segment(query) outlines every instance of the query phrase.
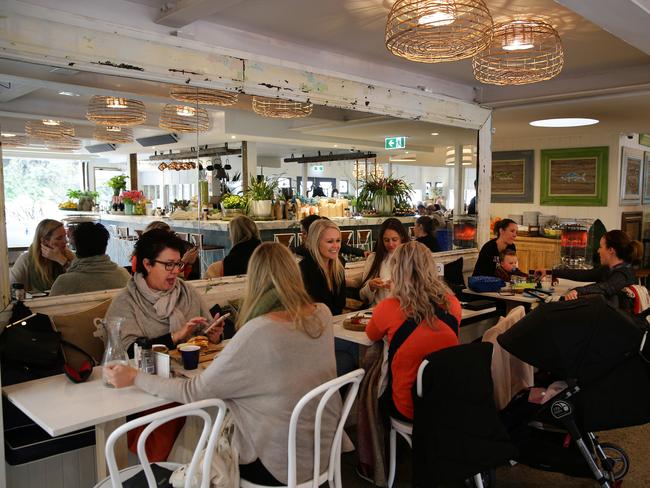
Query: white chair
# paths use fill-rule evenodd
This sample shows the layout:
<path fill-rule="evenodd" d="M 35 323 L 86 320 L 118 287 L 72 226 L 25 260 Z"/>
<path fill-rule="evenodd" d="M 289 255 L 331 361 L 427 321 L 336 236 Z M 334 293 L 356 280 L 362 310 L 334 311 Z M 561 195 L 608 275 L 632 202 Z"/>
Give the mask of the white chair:
<path fill-rule="evenodd" d="M 190 463 L 187 473 L 185 486 L 187 488 L 199 465 L 199 460 L 203 450 L 207 446 L 201 473 L 201 488 L 208 488 L 210 483 L 210 474 L 212 459 L 225 414 L 226 407 L 223 401 L 218 399 L 208 399 L 156 412 L 133 420 L 119 427 L 113 431 L 106 441 L 105 452 L 109 476 L 97 484 L 94 488 L 122 488 L 122 482 L 137 474 L 140 470 L 144 470 L 149 488 L 156 488 L 157 486 L 145 449 L 145 443 L 150 433 L 163 423 L 176 418 L 194 416 L 203 420 L 203 428 Z M 119 470 L 115 459 L 114 446 L 118 438 L 130 430 L 148 424 L 139 437 L 137 447 L 138 456 L 141 464 Z M 166 462 L 156 464 L 171 470 L 177 469 L 182 464 Z M 209 413 L 205 409 L 210 407 L 218 407 L 218 413 L 214 423 Z"/>
<path fill-rule="evenodd" d="M 395 479 L 396 465 L 396 443 L 397 439 L 396 435 L 399 434 L 403 437 L 412 449 L 412 436 L 413 424 L 408 422 L 390 417 L 389 452 L 389 473 L 387 483 L 388 488 L 392 488 Z M 418 397 L 422 397 L 422 375 L 429 361 L 425 359 L 420 365 L 418 370 L 416 382 L 416 392 Z M 484 488 L 481 473 L 474 475 L 473 479 L 475 488 Z"/>
<path fill-rule="evenodd" d="M 331 488 L 342 488 L 340 459 L 344 425 L 351 409 L 359 388 L 360 383 L 365 373 L 364 369 L 358 369 L 347 374 L 327 382 L 315 388 L 303 396 L 294 408 L 290 420 L 288 440 L 288 482 L 285 488 L 317 488 L 327 481 Z M 297 484 L 296 445 L 297 427 L 300 416 L 304 407 L 316 397 L 321 397 L 316 409 L 314 424 L 314 459 L 312 479 L 301 484 Z M 321 471 L 320 466 L 321 440 L 321 421 L 323 412 L 330 398 L 338 392 L 345 385 L 350 385 L 343 404 L 340 418 L 337 425 L 329 456 L 329 466 L 325 471 Z M 252 483 L 242 478 L 240 482 L 240 488 L 267 488 L 262 485 Z"/>

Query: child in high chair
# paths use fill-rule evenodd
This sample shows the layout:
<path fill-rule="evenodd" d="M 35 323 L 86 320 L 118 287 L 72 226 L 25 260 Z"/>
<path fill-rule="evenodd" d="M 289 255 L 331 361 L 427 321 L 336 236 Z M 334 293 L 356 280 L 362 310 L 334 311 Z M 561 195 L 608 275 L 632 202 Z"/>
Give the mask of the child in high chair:
<path fill-rule="evenodd" d="M 515 251 L 507 249 L 500 253 L 500 261 L 495 271 L 495 276 L 502 279 L 506 282 L 510 282 L 512 280 L 512 276 L 518 276 L 527 277 L 527 274 L 518 269 L 518 259 Z"/>

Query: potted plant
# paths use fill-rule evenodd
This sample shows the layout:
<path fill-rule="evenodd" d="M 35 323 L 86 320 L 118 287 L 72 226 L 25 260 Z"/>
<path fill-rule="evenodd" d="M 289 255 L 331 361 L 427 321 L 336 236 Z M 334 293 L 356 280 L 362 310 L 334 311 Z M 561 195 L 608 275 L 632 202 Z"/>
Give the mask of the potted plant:
<path fill-rule="evenodd" d="M 242 196 L 233 194 L 227 194 L 222 198 L 221 203 L 224 218 L 233 218 L 238 215 L 242 215 L 245 213 L 246 209 L 248 203 L 246 198 Z"/>
<path fill-rule="evenodd" d="M 89 191 L 69 189 L 66 194 L 69 199 L 78 199 L 77 210 L 82 211 L 92 211 L 95 204 L 95 199 L 99 198 L 99 193 L 95 191 Z"/>
<path fill-rule="evenodd" d="M 276 179 L 264 177 L 265 176 L 256 177 L 250 174 L 250 180 L 249 187 L 247 191 L 247 195 L 250 201 L 250 212 L 253 217 L 270 218 L 272 210 L 272 201 L 279 184 Z"/>
<path fill-rule="evenodd" d="M 403 207 L 409 205 L 410 193 L 412 190 L 412 186 L 406 183 L 403 179 L 390 176 L 381 178 L 371 175 L 366 180 L 357 198 L 357 211 L 368 210 L 373 209 L 379 215 L 392 215 L 394 206 Z"/>
<path fill-rule="evenodd" d="M 141 191 L 137 190 L 133 190 L 131 191 L 125 191 L 122 193 L 122 197 L 125 209 L 123 210 L 126 215 L 145 215 L 145 209 L 146 199 Z"/>
<path fill-rule="evenodd" d="M 126 179 L 129 178 L 127 175 L 119 175 L 113 177 L 108 180 L 107 185 L 112 188 L 115 196 L 119 196 L 121 191 L 126 190 Z"/>

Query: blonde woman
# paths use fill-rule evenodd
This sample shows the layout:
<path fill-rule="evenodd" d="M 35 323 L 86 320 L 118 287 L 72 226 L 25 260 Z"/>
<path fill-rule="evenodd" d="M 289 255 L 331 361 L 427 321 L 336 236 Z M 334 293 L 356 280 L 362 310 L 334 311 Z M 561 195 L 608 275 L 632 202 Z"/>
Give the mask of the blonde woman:
<path fill-rule="evenodd" d="M 215 262 L 208 267 L 205 278 L 214 278 L 224 276 L 233 276 L 246 274 L 248 263 L 253 252 L 261 244 L 260 234 L 255 222 L 246 216 L 238 216 L 230 221 L 229 226 L 229 232 L 231 241 L 233 246 L 228 254 L 223 260 Z"/>
<path fill-rule="evenodd" d="M 330 310 L 333 315 L 341 314 L 345 305 L 345 274 L 343 265 L 338 257 L 341 247 L 341 234 L 338 226 L 329 219 L 319 219 L 311 224 L 305 245 L 308 252 L 300 263 L 300 268 L 305 286 L 310 296 L 317 302 L 324 303 Z"/>
<path fill-rule="evenodd" d="M 288 431 L 292 409 L 304 394 L 319 385 L 335 377 L 335 366 L 330 312 L 323 304 L 314 304 L 303 287 L 298 266 L 288 249 L 280 243 L 262 243 L 250 258 L 244 299 L 238 321 L 238 331 L 218 357 L 198 376 L 192 379 L 168 379 L 143 373 L 126 366 L 108 367 L 108 378 L 118 388 L 135 385 L 148 392 L 175 401 L 185 403 L 207 398 L 220 398 L 225 401 L 234 418 L 236 429 L 233 442 L 240 455 L 240 470 L 242 477 L 256 484 L 275 485 L 287 483 Z M 307 481 L 312 475 L 313 424 L 299 423 L 297 435 L 298 484 Z M 321 464 L 327 466 L 326 454 L 332 441 L 341 406 L 339 396 L 335 394 L 323 413 Z M 312 402 L 307 408 L 307 418 L 314 418 L 316 405 Z"/>
<path fill-rule="evenodd" d="M 435 351 L 458 344 L 457 334 L 461 316 L 461 305 L 451 291 L 437 275 L 434 257 L 426 246 L 414 240 L 398 247 L 391 257 L 392 297 L 383 300 L 374 308 L 372 317 L 366 328 L 366 334 L 372 341 L 378 341 L 387 335 L 389 344 L 389 364 L 392 387 L 386 394 L 390 416 L 412 421 L 413 416 L 412 388 L 420 364 L 425 357 Z"/>
<path fill-rule="evenodd" d="M 10 283 L 22 283 L 27 291 L 35 291 L 42 292 L 50 289 L 55 279 L 65 272 L 75 257 L 67 246 L 67 240 L 65 228 L 61 222 L 50 219 L 40 221 L 36 229 L 33 241 L 28 251 L 19 256 L 10 272 Z"/>

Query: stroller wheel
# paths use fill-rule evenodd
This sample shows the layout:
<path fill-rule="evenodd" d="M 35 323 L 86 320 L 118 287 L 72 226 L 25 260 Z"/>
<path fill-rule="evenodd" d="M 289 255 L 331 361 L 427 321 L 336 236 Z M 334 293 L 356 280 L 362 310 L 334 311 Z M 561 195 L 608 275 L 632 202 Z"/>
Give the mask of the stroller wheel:
<path fill-rule="evenodd" d="M 626 452 L 620 447 L 614 444 L 604 442 L 606 443 L 600 443 L 600 447 L 605 455 L 605 459 L 599 456 L 602 469 L 607 473 L 611 473 L 613 477 L 613 481 L 621 480 L 629 471 L 629 458 Z"/>

